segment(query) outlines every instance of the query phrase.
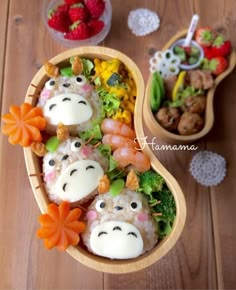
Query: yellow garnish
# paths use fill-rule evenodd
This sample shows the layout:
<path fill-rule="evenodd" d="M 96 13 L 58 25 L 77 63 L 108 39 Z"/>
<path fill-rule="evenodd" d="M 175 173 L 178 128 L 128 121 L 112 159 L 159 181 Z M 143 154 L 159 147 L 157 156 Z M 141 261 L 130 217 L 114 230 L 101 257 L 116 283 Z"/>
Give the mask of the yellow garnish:
<path fill-rule="evenodd" d="M 180 73 L 177 80 L 172 93 L 172 100 L 175 101 L 177 97 L 178 93 L 184 89 L 184 79 L 186 75 L 186 71 L 184 71 L 180 72 Z"/>
<path fill-rule="evenodd" d="M 113 117 L 112 118 L 112 119 L 120 121 L 123 123 L 127 124 L 127 125 L 131 126 L 132 122 L 132 115 L 130 111 L 126 110 L 120 111 L 122 110 L 118 111 L 117 111 Z"/>

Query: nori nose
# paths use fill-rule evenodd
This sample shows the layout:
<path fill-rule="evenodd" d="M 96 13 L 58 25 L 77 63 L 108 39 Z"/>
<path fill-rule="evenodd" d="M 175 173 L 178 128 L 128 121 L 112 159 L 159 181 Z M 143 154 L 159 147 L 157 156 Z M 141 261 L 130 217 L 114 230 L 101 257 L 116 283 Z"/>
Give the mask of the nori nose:
<path fill-rule="evenodd" d="M 120 206 L 115 206 L 114 208 L 119 211 L 120 210 L 122 210 L 124 208 Z"/>
<path fill-rule="evenodd" d="M 66 83 L 62 85 L 67 88 L 70 87 L 71 84 L 70 83 Z"/>

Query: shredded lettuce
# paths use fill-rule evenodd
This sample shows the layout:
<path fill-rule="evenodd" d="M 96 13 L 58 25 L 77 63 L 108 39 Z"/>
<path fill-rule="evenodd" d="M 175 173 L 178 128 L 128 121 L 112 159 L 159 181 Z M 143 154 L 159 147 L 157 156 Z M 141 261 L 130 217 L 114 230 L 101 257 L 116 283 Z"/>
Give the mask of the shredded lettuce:
<path fill-rule="evenodd" d="M 204 95 L 204 90 L 200 89 L 196 89 L 192 86 L 188 86 L 190 87 L 187 87 L 183 90 L 182 91 L 177 93 L 177 99 L 174 101 L 168 101 L 164 102 L 164 106 L 175 107 L 181 107 L 184 103 L 184 102 L 188 97 L 193 96 Z"/>
<path fill-rule="evenodd" d="M 102 145 L 98 146 L 98 149 L 103 156 L 109 159 L 111 155 L 112 151 L 111 152 L 111 148 L 110 146 L 106 144 L 107 145 L 103 144 L 100 144 Z"/>
<path fill-rule="evenodd" d="M 106 116 L 109 117 L 110 117 L 115 114 L 117 110 L 118 110 L 120 105 L 120 101 L 116 96 L 114 93 L 110 93 L 107 91 L 102 87 L 101 87 L 97 89 L 97 92 L 102 100 L 103 106 L 103 111 L 104 111 Z"/>
<path fill-rule="evenodd" d="M 124 178 L 126 176 L 126 172 L 124 170 L 120 170 L 117 168 L 116 168 L 111 171 L 106 172 L 106 174 L 108 177 L 110 181 L 115 180 L 120 178 Z"/>
<path fill-rule="evenodd" d="M 92 129 L 90 129 L 84 132 L 80 132 L 79 135 L 79 136 L 82 140 L 86 140 L 85 141 L 89 139 L 93 136 L 93 140 L 92 138 L 91 143 L 96 143 L 96 142 L 101 140 L 102 139 L 102 135 L 101 130 L 99 125 L 94 126 Z"/>
<path fill-rule="evenodd" d="M 94 81 L 94 84 L 99 87 L 100 87 L 102 83 L 101 84 L 101 80 L 98 76 Z"/>
<path fill-rule="evenodd" d="M 124 170 L 120 170 L 118 167 L 118 163 L 110 153 L 109 160 L 109 167 L 106 173 L 106 174 L 108 177 L 110 181 L 112 181 L 120 178 L 124 178 L 126 176 L 126 172 Z"/>
<path fill-rule="evenodd" d="M 118 167 L 118 162 L 115 160 L 113 156 L 110 156 L 109 161 L 109 167 L 108 172 L 111 172 Z"/>
<path fill-rule="evenodd" d="M 181 99 L 183 98 L 185 99 L 190 96 L 195 96 L 202 95 L 204 92 L 204 90 L 200 89 L 196 89 L 192 86 L 189 86 L 187 87 L 182 91 L 178 93 L 177 94 L 177 99 Z"/>
<path fill-rule="evenodd" d="M 81 60 L 83 64 L 83 75 L 88 78 L 91 74 L 93 69 L 94 69 L 94 65 L 92 61 L 88 59 L 84 58 L 81 58 Z M 70 63 L 74 62 L 73 61 L 73 57 L 70 58 Z"/>
<path fill-rule="evenodd" d="M 81 61 L 82 59 L 83 67 L 83 74 L 87 77 L 89 77 L 90 76 L 92 71 L 94 67 L 94 65 L 92 61 L 88 59 L 82 58 Z"/>

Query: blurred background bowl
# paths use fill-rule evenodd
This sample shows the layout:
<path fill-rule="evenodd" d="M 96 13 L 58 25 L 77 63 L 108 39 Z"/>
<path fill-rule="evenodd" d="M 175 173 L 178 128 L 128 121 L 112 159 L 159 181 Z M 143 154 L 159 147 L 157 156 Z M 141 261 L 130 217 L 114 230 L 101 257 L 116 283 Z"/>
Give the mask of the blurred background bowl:
<path fill-rule="evenodd" d="M 112 13 L 112 6 L 110 0 L 104 0 L 105 4 L 105 10 L 101 17 L 98 19 L 103 21 L 104 23 L 104 27 L 101 32 L 87 39 L 81 40 L 73 40 L 65 39 L 64 37 L 64 33 L 55 30 L 48 25 L 48 12 L 53 9 L 60 5 L 64 4 L 66 3 L 62 0 L 44 0 L 43 3 L 42 10 L 42 14 L 44 23 L 47 28 L 48 31 L 52 38 L 65 47 L 72 48 L 82 46 L 87 46 L 96 45 L 103 41 L 109 32 L 111 27 Z"/>
<path fill-rule="evenodd" d="M 159 123 L 155 118 L 153 113 L 151 109 L 150 100 L 151 90 L 152 76 L 152 72 L 149 76 L 144 99 L 143 111 L 144 121 L 147 127 L 153 136 L 156 136 L 161 139 L 168 143 L 173 144 L 189 144 L 193 143 L 207 135 L 212 128 L 214 123 L 214 110 L 213 106 L 215 91 L 219 84 L 232 72 L 235 67 L 236 63 L 236 53 L 233 49 L 229 57 L 229 64 L 228 68 L 214 79 L 214 84 L 212 88 L 207 91 L 207 101 L 204 119 L 205 120 L 203 128 L 197 133 L 190 135 L 182 135 L 175 133 L 169 131 L 162 127 Z M 179 42 L 177 41 L 184 38 L 187 34 L 187 29 L 179 32 L 168 41 L 164 46 L 162 50 L 163 51 L 171 48 Z"/>
<path fill-rule="evenodd" d="M 191 70 L 196 68 L 200 66 L 201 62 L 202 61 L 204 57 L 204 53 L 203 49 L 196 41 L 192 40 L 190 44 L 191 47 L 196 47 L 199 51 L 199 56 L 198 61 L 194 64 L 190 65 L 186 64 L 180 64 L 179 67 L 184 70 Z M 183 38 L 178 40 L 171 46 L 172 51 L 174 51 L 174 48 L 177 46 L 183 46 L 185 41 L 185 38 Z"/>

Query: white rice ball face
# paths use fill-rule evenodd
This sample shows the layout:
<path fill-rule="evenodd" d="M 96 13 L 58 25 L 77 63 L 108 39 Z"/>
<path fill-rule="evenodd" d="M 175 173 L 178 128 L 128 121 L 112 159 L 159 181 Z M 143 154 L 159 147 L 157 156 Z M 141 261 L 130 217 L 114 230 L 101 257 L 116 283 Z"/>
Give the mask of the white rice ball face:
<path fill-rule="evenodd" d="M 61 76 L 49 79 L 46 83 L 40 95 L 38 106 L 42 108 L 44 117 L 47 121 L 46 131 L 50 133 L 55 133 L 58 124 L 62 123 L 68 127 L 71 134 L 76 135 L 80 132 L 92 128 L 92 121 L 100 117 L 102 105 L 98 95 L 85 76 L 81 75 L 69 77 Z"/>
<path fill-rule="evenodd" d="M 153 248 L 156 244 L 158 239 L 157 232 L 157 227 L 152 218 L 150 212 L 146 199 L 139 193 L 125 188 L 118 196 L 112 197 L 109 192 L 105 194 L 98 195 L 90 205 L 86 214 L 86 220 L 87 224 L 86 229 L 82 236 L 84 244 L 87 246 L 88 250 L 97 255 L 113 259 L 128 259 L 137 257 Z"/>
<path fill-rule="evenodd" d="M 93 195 L 97 193 L 97 187 L 100 179 L 103 175 L 108 165 L 108 160 L 102 156 L 98 149 L 94 149 L 91 145 L 87 145 L 79 138 L 70 138 L 59 145 L 58 149 L 52 153 L 48 152 L 43 159 L 43 167 L 44 179 L 46 190 L 49 196 L 49 200 L 58 204 L 62 201 L 67 201 L 71 203 L 78 202 L 82 203 Z"/>

